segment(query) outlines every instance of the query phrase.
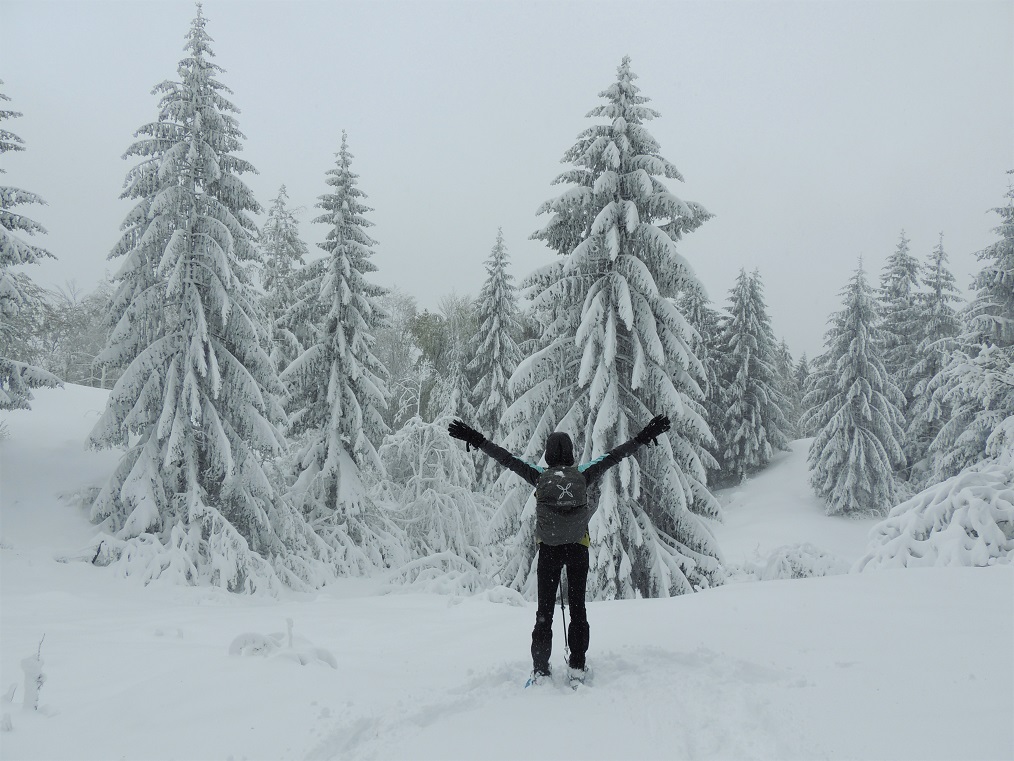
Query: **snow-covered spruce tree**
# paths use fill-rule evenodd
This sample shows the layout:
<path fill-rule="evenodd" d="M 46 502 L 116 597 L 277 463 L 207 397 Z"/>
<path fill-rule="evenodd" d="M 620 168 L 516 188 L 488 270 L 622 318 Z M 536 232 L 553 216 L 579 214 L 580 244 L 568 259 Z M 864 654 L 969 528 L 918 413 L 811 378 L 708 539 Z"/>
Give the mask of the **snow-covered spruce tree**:
<path fill-rule="evenodd" d="M 903 411 L 907 410 L 912 398 L 912 390 L 909 378 L 911 368 L 914 363 L 920 334 L 919 314 L 917 307 L 920 267 L 918 259 L 909 252 L 909 240 L 902 230 L 896 250 L 888 257 L 881 274 L 878 303 L 883 339 L 883 358 L 885 367 L 897 386 L 902 390 L 906 400 Z"/>
<path fill-rule="evenodd" d="M 49 370 L 46 366 L 48 345 L 47 328 L 51 321 L 54 309 L 52 302 L 55 295 L 28 278 L 22 278 L 20 285 L 27 296 L 13 314 L 4 315 L 0 320 L 0 329 L 2 333 L 0 344 L 3 348 L 3 355 L 8 359 Z"/>
<path fill-rule="evenodd" d="M 721 364 L 720 325 L 720 316 L 718 311 L 713 308 L 702 288 L 689 288 L 677 296 L 676 306 L 696 333 L 690 336 L 690 347 L 704 370 L 703 386 L 704 396 L 703 404 L 706 420 L 712 431 L 717 431 L 724 420 L 724 409 L 722 405 L 723 392 L 720 371 Z M 708 466 L 709 481 L 716 477 L 720 469 L 720 462 L 713 458 Z"/>
<path fill-rule="evenodd" d="M 418 313 L 416 302 L 413 296 L 396 289 L 392 289 L 377 299 L 388 318 L 376 331 L 375 354 L 388 371 L 389 400 L 384 417 L 385 423 L 390 430 L 397 430 L 411 417 L 420 413 L 421 400 L 419 395 L 424 384 L 417 363 L 421 352 L 414 343 L 411 327 Z"/>
<path fill-rule="evenodd" d="M 689 345 L 691 329 L 671 299 L 689 287 L 699 287 L 692 269 L 676 249 L 676 242 L 711 216 L 700 206 L 672 195 L 661 178 L 683 180 L 675 167 L 663 157 L 644 123 L 658 115 L 639 92 L 628 58 L 624 58 L 614 83 L 601 94 L 606 101 L 588 114 L 606 121 L 586 129 L 563 159 L 571 165 L 555 182 L 571 186 L 539 209 L 552 217 L 534 236 L 562 256 L 525 280 L 544 330 L 539 350 L 521 363 L 510 381 L 518 396 L 505 417 L 506 446 L 533 463 L 541 459 L 547 435 L 557 428 L 573 435 L 576 457 L 587 462 L 630 438 L 655 414 L 667 414 L 674 424 L 670 434 L 608 472 L 590 496 L 599 506 L 590 526 L 592 544 L 589 594 L 596 598 L 673 595 L 711 586 L 722 578 L 718 547 L 703 517 L 717 518 L 720 508 L 706 486 L 707 444 L 713 442 L 702 408 L 704 371 Z M 503 578 L 510 587 L 529 589 L 533 555 L 534 502 L 530 486 L 513 481 L 490 530 L 494 540 L 511 542 Z"/>
<path fill-rule="evenodd" d="M 493 441 L 501 440 L 501 423 L 511 402 L 508 381 L 520 362 L 521 355 L 515 339 L 520 332 L 517 288 L 507 270 L 508 257 L 501 228 L 492 251 L 486 262 L 487 277 L 475 305 L 478 328 L 471 341 L 476 354 L 467 368 L 477 380 L 471 392 L 471 402 L 475 412 L 475 427 Z M 480 465 L 479 484 L 487 486 L 496 480 L 499 469 L 491 459 L 483 457 Z"/>
<path fill-rule="evenodd" d="M 1011 369 L 1014 362 L 1014 214 L 1014 184 L 1006 193 L 1007 205 L 994 209 L 1001 217 L 1001 224 L 994 229 L 1001 238 L 977 255 L 985 263 L 971 285 L 976 294 L 966 314 L 967 327 L 958 340 L 959 347 L 951 356 L 947 365 L 928 385 L 934 403 L 944 410 L 944 423 L 930 447 L 933 469 L 931 481 L 940 481 L 989 456 L 988 451 L 1002 445 L 1000 441 L 1006 439 L 1004 423 L 1014 412 L 1014 373 Z"/>
<path fill-rule="evenodd" d="M 787 401 L 778 387 L 775 340 L 765 305 L 759 271 L 749 275 L 742 269 L 730 294 L 730 303 L 721 327 L 722 381 L 724 418 L 716 435 L 719 441 L 723 480 L 739 483 L 748 474 L 766 466 L 775 451 L 788 449 L 788 426 L 782 408 Z"/>
<path fill-rule="evenodd" d="M 783 339 L 775 348 L 775 366 L 777 382 L 785 400 L 783 407 L 783 412 L 787 423 L 786 433 L 788 437 L 793 439 L 799 437 L 799 420 L 801 415 L 802 397 L 801 390 L 797 383 L 796 370 L 787 342 Z"/>
<path fill-rule="evenodd" d="M 11 350 L 16 326 L 10 321 L 25 309 L 29 310 L 39 303 L 41 294 L 26 275 L 13 269 L 53 255 L 48 251 L 19 237 L 18 233 L 29 235 L 46 232 L 42 225 L 12 210 L 20 205 L 45 203 L 38 195 L 13 187 L 0 185 L 0 409 L 29 409 L 32 388 L 60 386 L 60 379 L 41 368 L 15 358 Z M 23 140 L 18 136 L 0 126 L 0 155 L 12 151 L 24 151 Z M 22 114 L 0 107 L 0 122 Z M 11 99 L 0 91 L 0 103 Z M 0 166 L 0 174 L 7 172 Z"/>
<path fill-rule="evenodd" d="M 799 436 L 804 438 L 812 436 L 814 432 L 804 427 L 803 422 L 803 418 L 805 407 L 803 400 L 806 392 L 808 378 L 811 372 L 810 363 L 805 352 L 801 356 L 793 371 L 795 386 L 799 395 L 799 403 L 798 407 L 799 419 L 797 424 Z"/>
<path fill-rule="evenodd" d="M 453 592 L 473 592 L 491 585 L 486 568 L 488 555 L 484 542 L 485 530 L 493 505 L 487 497 L 473 491 L 475 476 L 471 456 L 455 445 L 447 431 L 451 416 L 443 416 L 430 423 L 415 415 L 398 431 L 387 437 L 379 452 L 389 473 L 384 488 L 396 520 L 407 536 L 411 553 L 411 561 L 399 568 L 393 578 L 400 581 L 421 584 L 435 591 Z"/>
<path fill-rule="evenodd" d="M 969 310 L 970 329 L 968 337 L 973 343 L 990 344 L 1005 348 L 1014 346 L 1014 247 L 1014 169 L 1007 172 L 1013 178 L 1006 194 L 1007 202 L 1005 206 L 997 207 L 992 210 L 1000 216 L 1001 222 L 994 230 L 1001 238 L 977 254 L 977 258 L 985 263 L 971 285 L 976 294 Z"/>
<path fill-rule="evenodd" d="M 304 349 L 300 337 L 307 339 L 303 329 L 296 333 L 278 323 L 288 306 L 295 301 L 295 291 L 298 284 L 299 267 L 305 264 L 304 259 L 308 253 L 307 246 L 299 236 L 298 223 L 295 212 L 288 207 L 288 194 L 283 184 L 269 210 L 260 235 L 260 244 L 264 259 L 261 278 L 262 285 L 266 293 L 264 304 L 268 322 L 272 329 L 272 346 L 271 357 L 276 370 L 282 372 Z"/>
<path fill-rule="evenodd" d="M 803 427 L 816 432 L 808 456 L 810 482 L 818 496 L 826 500 L 828 514 L 870 515 L 884 513 L 896 504 L 897 490 L 894 470 L 905 462 L 902 447 L 904 417 L 901 409 L 903 397 L 883 366 L 881 340 L 873 294 L 861 264 L 843 292 L 843 309 L 832 316 L 826 336 L 826 352 L 818 358 L 808 380 Z"/>
<path fill-rule="evenodd" d="M 909 468 L 908 477 L 911 482 L 922 485 L 929 475 L 928 449 L 930 444 L 939 432 L 942 425 L 940 405 L 934 399 L 930 386 L 932 381 L 948 363 L 950 357 L 958 347 L 957 337 L 962 329 L 960 316 L 952 304 L 963 302 L 954 277 L 948 268 L 942 233 L 940 239 L 923 270 L 922 283 L 926 290 L 918 294 L 916 307 L 921 334 L 907 378 L 907 385 L 912 391 L 912 402 L 909 408 L 907 433 L 904 448 Z"/>
<path fill-rule="evenodd" d="M 316 530 L 336 551 L 339 573 L 359 575 L 399 560 L 399 533 L 369 495 L 369 475 L 383 470 L 376 447 L 387 430 L 382 414 L 387 401 L 386 370 L 373 353 L 374 329 L 383 315 L 377 301 L 382 291 L 366 279 L 376 268 L 372 261 L 374 241 L 364 230 L 373 225 L 364 216 L 373 209 L 364 204 L 365 193 L 357 187 L 357 175 L 351 171 L 352 158 L 344 131 L 335 167 L 328 171 L 326 182 L 332 190 L 321 196 L 317 205 L 324 212 L 313 221 L 329 227 L 325 241 L 317 245 L 327 254 L 307 266 L 305 282 L 297 289 L 296 300 L 280 321 L 292 331 L 299 325 L 313 326 L 311 342 L 281 375 L 289 391 L 289 434 L 298 440 L 296 459 L 297 478 L 290 495 Z"/>
<path fill-rule="evenodd" d="M 143 126 L 126 155 L 141 157 L 141 163 L 127 175 L 128 196 L 139 200 L 124 222 L 124 235 L 113 253 L 125 255 L 114 314 L 120 315 L 105 352 L 105 360 L 127 365 L 89 439 L 94 447 L 124 446 L 127 452 L 93 504 L 92 515 L 107 531 L 96 553 L 96 562 L 119 561 L 121 572 L 183 583 L 212 585 L 243 592 L 279 589 L 280 581 L 298 588 L 315 587 L 330 575 L 322 558 L 328 550 L 301 517 L 278 494 L 265 469 L 265 459 L 281 453 L 285 447 L 279 425 L 285 418 L 276 396 L 284 392 L 265 350 L 267 337 L 243 263 L 256 260 L 255 227 L 249 215 L 260 208 L 240 176 L 254 168 L 238 157 L 241 137 L 226 87 L 218 81 L 200 4 L 178 68 L 179 80 L 159 84 L 159 121 Z"/>

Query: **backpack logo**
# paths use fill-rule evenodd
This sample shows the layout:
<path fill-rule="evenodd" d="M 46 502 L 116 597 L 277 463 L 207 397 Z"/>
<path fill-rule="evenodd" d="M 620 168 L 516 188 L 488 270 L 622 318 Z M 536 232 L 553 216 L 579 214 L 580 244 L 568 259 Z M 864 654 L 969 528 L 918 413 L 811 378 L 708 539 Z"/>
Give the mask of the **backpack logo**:
<path fill-rule="evenodd" d="M 565 484 L 556 484 L 559 490 L 559 494 L 558 499 L 563 500 L 566 498 L 574 499 L 574 495 L 572 492 L 572 484 L 567 483 Z"/>
<path fill-rule="evenodd" d="M 560 510 L 565 511 L 587 504 L 586 484 L 584 476 L 576 466 L 554 467 L 544 472 L 540 477 L 536 486 L 536 497 L 539 504 Z"/>

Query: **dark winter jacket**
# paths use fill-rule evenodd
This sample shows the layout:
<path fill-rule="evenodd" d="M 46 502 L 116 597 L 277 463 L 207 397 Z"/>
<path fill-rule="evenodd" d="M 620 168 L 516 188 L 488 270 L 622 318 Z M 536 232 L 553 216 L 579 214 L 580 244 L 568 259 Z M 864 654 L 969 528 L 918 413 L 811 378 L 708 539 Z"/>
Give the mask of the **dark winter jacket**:
<path fill-rule="evenodd" d="M 560 511 L 548 505 L 536 502 L 536 541 L 552 546 L 573 543 L 590 544 L 588 525 L 598 503 L 564 511 Z M 573 443 L 569 435 L 561 432 L 554 432 L 548 437 L 545 457 L 547 468 L 540 467 L 521 460 L 503 448 L 487 440 L 481 445 L 481 450 L 501 465 L 519 475 L 534 486 L 549 467 L 574 465 Z M 584 477 L 587 487 L 597 482 L 607 470 L 635 452 L 642 445 L 632 439 L 591 462 L 578 465 L 578 469 Z"/>

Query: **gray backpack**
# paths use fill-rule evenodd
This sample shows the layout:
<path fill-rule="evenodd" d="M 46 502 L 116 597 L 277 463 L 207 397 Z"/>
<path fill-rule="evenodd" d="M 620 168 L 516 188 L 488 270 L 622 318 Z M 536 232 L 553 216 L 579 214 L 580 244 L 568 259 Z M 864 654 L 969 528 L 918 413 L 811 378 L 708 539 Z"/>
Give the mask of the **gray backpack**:
<path fill-rule="evenodd" d="M 536 497 L 538 504 L 564 512 L 587 505 L 586 483 L 585 477 L 576 466 L 553 466 L 546 469 L 539 477 L 536 487 Z"/>

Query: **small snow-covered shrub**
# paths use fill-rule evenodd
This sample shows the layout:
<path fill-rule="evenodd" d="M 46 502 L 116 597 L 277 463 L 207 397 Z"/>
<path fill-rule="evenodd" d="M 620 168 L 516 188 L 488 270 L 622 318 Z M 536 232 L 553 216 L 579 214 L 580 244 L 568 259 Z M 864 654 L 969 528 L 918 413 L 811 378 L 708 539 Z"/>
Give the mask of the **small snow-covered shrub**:
<path fill-rule="evenodd" d="M 414 592 L 423 591 L 436 594 L 459 595 L 472 595 L 490 588 L 494 583 L 474 565 L 452 552 L 445 551 L 414 560 L 385 575 L 386 591 L 396 591 L 400 587 L 411 587 Z"/>
<path fill-rule="evenodd" d="M 415 415 L 398 431 L 387 437 L 380 451 L 389 479 L 375 494 L 377 501 L 385 504 L 395 523 L 402 528 L 407 538 L 412 559 L 386 576 L 389 585 L 409 585 L 442 594 L 473 594 L 494 585 L 485 569 L 488 565 L 488 550 L 483 536 L 492 508 L 492 501 L 480 492 L 473 491 L 476 487 L 474 468 L 467 452 L 455 443 L 447 432 L 448 416 L 429 423 Z"/>
<path fill-rule="evenodd" d="M 490 602 L 509 605 L 515 607 L 524 607 L 527 603 L 526 598 L 518 591 L 502 585 L 498 585 L 484 592 L 485 599 Z"/>
<path fill-rule="evenodd" d="M 41 656 L 42 641 L 40 641 L 38 650 L 36 654 L 22 659 L 21 666 L 24 673 L 24 692 L 23 711 L 38 711 L 41 689 L 47 679 L 43 669 L 44 662 Z"/>
<path fill-rule="evenodd" d="M 229 592 L 278 595 L 283 588 L 280 576 L 288 578 L 287 569 L 276 557 L 273 564 L 249 549 L 225 521 L 218 523 L 218 529 L 227 532 L 227 539 L 223 539 L 216 532 L 205 538 L 197 526 L 186 532 L 180 525 L 173 526 L 170 541 L 163 543 L 157 535 L 148 532 L 125 540 L 101 531 L 85 548 L 57 558 L 59 562 L 81 561 L 100 566 L 112 566 L 117 577 L 139 579 L 145 584 L 216 587 Z M 228 539 L 236 539 L 233 546 Z"/>
<path fill-rule="evenodd" d="M 855 570 L 897 567 L 956 566 L 985 566 L 1014 562 L 1014 453 L 1009 452 L 1000 458 L 973 466 L 895 507 L 887 518 L 873 528 L 868 552 L 856 563 Z"/>
<path fill-rule="evenodd" d="M 281 642 L 281 635 L 271 636 L 253 632 L 247 632 L 236 637 L 229 646 L 229 655 L 236 656 L 267 656 L 274 653 L 279 649 Z"/>
<path fill-rule="evenodd" d="M 0 718 L 0 732 L 8 732 L 13 731 L 13 721 L 10 713 L 5 710 Z M 13 703 L 14 695 L 17 688 L 17 684 L 11 684 L 8 689 L 0 701 L 5 707 Z"/>
<path fill-rule="evenodd" d="M 838 557 L 809 543 L 783 546 L 774 551 L 759 574 L 760 580 L 792 579 L 818 577 L 843 574 L 849 571 L 849 564 Z"/>
<path fill-rule="evenodd" d="M 796 579 L 845 574 L 849 571 L 849 564 L 840 558 L 809 543 L 800 543 L 776 548 L 767 559 L 756 562 L 747 562 L 736 568 L 730 569 L 732 579 L 747 580 L 761 580 Z"/>
<path fill-rule="evenodd" d="M 522 607 L 528 604 L 525 595 L 513 589 L 497 583 L 491 578 L 452 553 L 446 552 L 415 560 L 387 574 L 382 593 L 421 592 L 451 596 L 451 604 L 460 602 L 463 597 L 486 600 L 493 603 Z"/>

